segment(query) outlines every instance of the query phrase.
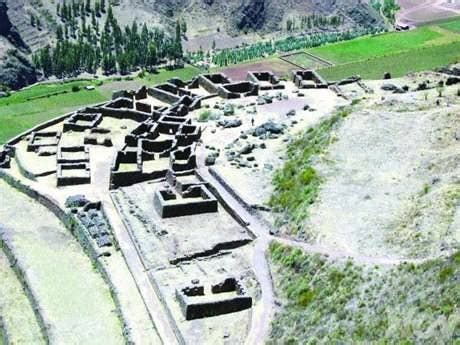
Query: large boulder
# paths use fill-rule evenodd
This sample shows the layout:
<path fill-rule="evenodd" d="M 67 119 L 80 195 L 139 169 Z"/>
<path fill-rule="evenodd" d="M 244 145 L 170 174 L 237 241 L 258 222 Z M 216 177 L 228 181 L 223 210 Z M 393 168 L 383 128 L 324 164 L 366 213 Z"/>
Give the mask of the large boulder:
<path fill-rule="evenodd" d="M 218 121 L 217 125 L 222 127 L 225 128 L 236 128 L 241 126 L 242 125 L 242 121 L 239 119 L 225 119 Z"/>

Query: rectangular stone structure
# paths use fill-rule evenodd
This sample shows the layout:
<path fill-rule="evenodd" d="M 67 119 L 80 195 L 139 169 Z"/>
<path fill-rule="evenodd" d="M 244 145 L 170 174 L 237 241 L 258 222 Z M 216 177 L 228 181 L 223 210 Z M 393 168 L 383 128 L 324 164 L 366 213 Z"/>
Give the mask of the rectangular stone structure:
<path fill-rule="evenodd" d="M 193 320 L 241 311 L 252 307 L 252 297 L 248 295 L 240 281 L 233 277 L 229 277 L 217 284 L 200 284 L 199 281 L 191 282 L 193 284 L 176 289 L 176 298 L 180 306 L 186 320 Z"/>

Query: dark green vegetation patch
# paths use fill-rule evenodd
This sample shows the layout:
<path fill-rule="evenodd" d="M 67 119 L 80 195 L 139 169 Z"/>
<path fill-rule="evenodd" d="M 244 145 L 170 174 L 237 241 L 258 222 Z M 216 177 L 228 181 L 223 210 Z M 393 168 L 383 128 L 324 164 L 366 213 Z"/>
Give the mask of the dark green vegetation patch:
<path fill-rule="evenodd" d="M 339 124 L 343 118 L 350 114 L 351 108 L 342 108 L 331 117 L 321 122 L 318 126 L 310 128 L 295 140 L 289 144 L 287 151 L 287 160 L 282 168 L 276 171 L 273 180 L 275 190 L 269 202 L 270 206 L 281 215 L 278 220 L 278 226 L 282 223 L 287 223 L 291 232 L 297 232 L 303 221 L 308 215 L 309 206 L 315 201 L 318 195 L 321 182 L 321 178 L 312 165 L 312 158 L 324 152 L 331 140 L 331 133 Z"/>
<path fill-rule="evenodd" d="M 317 255 L 304 254 L 299 250 L 273 243 L 270 247 L 270 256 L 277 294 L 284 302 L 284 308 L 277 314 L 272 326 L 270 343 L 278 344 L 355 343 L 397 343 L 401 344 L 424 343 L 453 343 L 460 335 L 459 301 L 460 297 L 460 252 L 447 259 L 437 259 L 420 265 L 404 264 L 395 267 L 383 268 L 356 265 L 351 262 L 331 262 Z"/>

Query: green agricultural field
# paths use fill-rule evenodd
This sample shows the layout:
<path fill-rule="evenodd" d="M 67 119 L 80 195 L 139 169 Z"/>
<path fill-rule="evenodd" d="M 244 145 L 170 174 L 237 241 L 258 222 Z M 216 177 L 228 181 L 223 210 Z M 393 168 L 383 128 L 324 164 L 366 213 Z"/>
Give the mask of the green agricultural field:
<path fill-rule="evenodd" d="M 90 91 L 84 89 L 77 92 L 72 92 L 72 87 L 77 86 L 82 87 L 91 84 L 90 82 L 84 82 L 78 81 L 64 84 L 46 84 L 34 86 L 14 93 L 9 97 L 0 100 L 0 144 L 4 143 L 16 135 L 26 130 L 52 118 L 77 109 L 82 106 L 101 102 L 108 99 L 101 95 L 97 88 Z"/>
<path fill-rule="evenodd" d="M 300 52 L 301 53 L 296 53 L 283 56 L 282 59 L 298 66 L 300 66 L 305 69 L 317 69 L 327 64 L 322 63 L 319 61 L 314 59 L 306 53 Z"/>
<path fill-rule="evenodd" d="M 0 145 L 6 142 L 11 138 L 36 125 L 58 116 L 75 110 L 83 106 L 103 102 L 110 98 L 114 90 L 137 88 L 142 85 L 153 85 L 177 77 L 187 81 L 200 73 L 200 70 L 192 66 L 188 66 L 182 69 L 174 70 L 161 70 L 156 74 L 147 74 L 142 78 L 119 78 L 107 79 L 102 82 L 96 81 L 77 81 L 62 83 L 39 84 L 14 93 L 9 97 L 0 99 Z M 94 85 L 97 89 L 89 91 L 83 88 L 88 85 Z M 72 91 L 73 86 L 82 89 L 76 93 Z"/>
<path fill-rule="evenodd" d="M 400 53 L 404 51 L 408 51 L 428 46 L 449 43 L 460 39 L 460 36 L 445 30 L 442 30 L 436 27 L 425 27 L 407 32 L 396 32 L 383 34 L 375 36 L 369 36 L 356 39 L 349 41 L 332 44 L 310 49 L 307 51 L 320 57 L 337 64 L 341 64 L 353 62 Z"/>
<path fill-rule="evenodd" d="M 454 20 L 447 21 L 438 25 L 440 26 L 438 27 L 458 33 L 460 33 L 460 19 L 458 18 L 457 18 Z"/>
<path fill-rule="evenodd" d="M 459 328 L 459 297 L 458 278 L 460 271 L 460 252 L 450 257 L 429 261 L 419 265 L 405 264 L 388 267 L 355 264 L 351 261 L 338 262 L 330 261 L 325 257 L 303 253 L 299 250 L 272 243 L 269 256 L 274 279 L 275 293 L 284 304 L 274 319 L 268 344 L 402 344 L 432 343 L 455 344 Z"/>
<path fill-rule="evenodd" d="M 460 41 L 448 44 L 418 49 L 387 56 L 344 64 L 326 68 L 319 70 L 320 74 L 328 80 L 339 80 L 354 75 L 359 75 L 365 79 L 381 79 L 385 72 L 390 72 L 393 77 L 400 77 L 412 72 L 416 72 L 433 69 L 445 65 L 455 63 L 460 61 Z"/>

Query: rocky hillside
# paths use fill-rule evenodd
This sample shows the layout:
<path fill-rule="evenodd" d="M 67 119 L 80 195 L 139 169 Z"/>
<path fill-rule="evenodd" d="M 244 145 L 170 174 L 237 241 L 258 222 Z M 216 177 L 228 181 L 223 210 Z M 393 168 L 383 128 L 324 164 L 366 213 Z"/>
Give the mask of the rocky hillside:
<path fill-rule="evenodd" d="M 115 15 L 121 24 L 129 24 L 135 20 L 161 26 L 171 26 L 179 18 L 184 19 L 188 26 L 188 34 L 191 38 L 208 35 L 219 31 L 233 35 L 241 34 L 243 30 L 247 31 L 272 32 L 280 29 L 288 17 L 314 14 L 327 16 L 340 14 L 348 25 L 363 26 L 373 26 L 382 24 L 381 18 L 365 0 L 287 0 L 282 2 L 275 0 L 236 0 L 232 1 L 222 0 L 111 0 Z M 33 50 L 47 43 L 53 35 L 56 24 L 59 20 L 56 15 L 56 5 L 60 0 L 0 0 L 0 11 L 1 25 L 10 23 L 17 31 L 27 45 Z M 40 27 L 31 24 L 31 15 L 40 19 Z M 3 31 L 0 26 L 0 36 L 9 35 Z"/>
<path fill-rule="evenodd" d="M 280 30 L 285 24 L 287 19 L 312 14 L 324 16 L 339 15 L 343 20 L 342 25 L 347 28 L 359 26 L 374 26 L 383 24 L 381 18 L 365 0 L 287 0 L 282 2 L 274 0 L 114 0 L 105 0 L 112 4 L 115 17 L 121 25 L 130 24 L 135 20 L 164 27 L 172 31 L 177 18 L 186 21 L 188 29 L 186 49 L 193 49 L 195 40 L 200 42 L 199 45 L 208 48 L 212 42 L 229 40 L 228 45 L 242 43 L 240 38 L 230 40 L 230 36 L 243 36 L 249 32 L 266 34 Z M 0 63 L 5 67 L 7 62 L 11 67 L 8 51 L 17 48 L 16 57 L 21 54 L 28 55 L 53 41 L 57 25 L 61 22 L 56 13 L 57 3 L 63 4 L 63 0 L 0 0 Z M 9 69 L 7 81 L 2 77 L 0 84 L 15 80 L 19 70 L 24 71 L 24 66 L 16 66 L 19 60 L 15 59 L 13 65 L 18 68 Z M 14 88 L 23 86 L 21 82 L 8 85 Z M 34 79 L 31 75 L 22 80 Z M 94 6 L 95 0 L 90 1 Z"/>

